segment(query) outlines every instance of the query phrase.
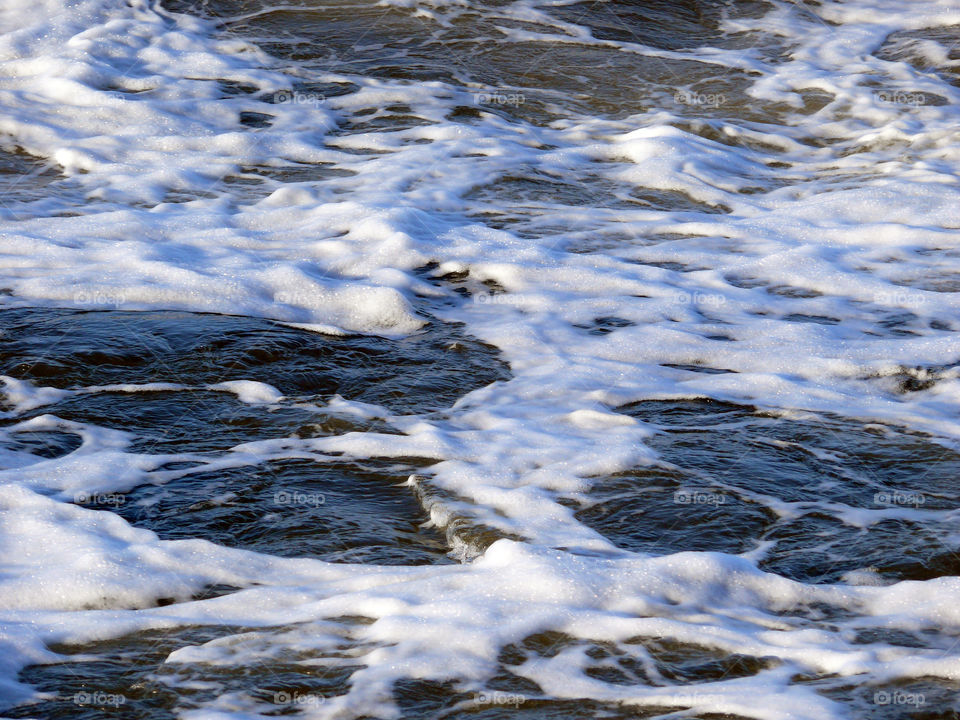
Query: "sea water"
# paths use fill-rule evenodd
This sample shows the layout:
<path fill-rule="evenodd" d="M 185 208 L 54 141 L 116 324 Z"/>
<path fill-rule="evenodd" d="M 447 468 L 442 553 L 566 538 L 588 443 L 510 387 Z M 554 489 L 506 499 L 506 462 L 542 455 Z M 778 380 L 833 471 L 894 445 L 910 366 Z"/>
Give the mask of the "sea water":
<path fill-rule="evenodd" d="M 960 488 L 960 81 L 960 4 L 954 0 L 579 2 L 568 0 L 299 0 L 290 3 L 9 0 L 0 12 L 0 689 L 4 716 L 20 718 L 595 718 L 655 717 L 793 719 L 956 717 L 960 709 Z"/>

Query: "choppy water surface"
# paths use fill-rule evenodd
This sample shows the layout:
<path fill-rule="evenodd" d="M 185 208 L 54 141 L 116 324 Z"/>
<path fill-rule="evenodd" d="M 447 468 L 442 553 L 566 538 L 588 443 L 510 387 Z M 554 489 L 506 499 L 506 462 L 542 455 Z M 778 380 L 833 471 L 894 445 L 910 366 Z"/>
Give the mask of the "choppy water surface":
<path fill-rule="evenodd" d="M 129 452 L 155 457 L 156 479 L 124 493 L 79 493 L 83 505 L 117 512 L 135 526 L 147 528 L 168 539 L 199 537 L 223 544 L 279 555 L 374 563 L 414 563 L 443 561 L 446 549 L 436 531 L 423 528 L 429 521 L 409 490 L 400 487 L 416 469 L 435 462 L 432 458 L 355 459 L 283 451 L 298 440 L 351 432 L 397 432 L 382 418 L 338 414 L 314 405 L 336 397 L 399 411 L 427 413 L 449 407 L 464 390 L 508 377 L 492 349 L 441 325 L 397 342 L 378 338 L 324 336 L 257 319 L 181 313 L 145 313 L 12 310 L 3 313 L 3 375 L 72 391 L 59 401 L 7 421 L 8 427 L 21 428 L 34 417 L 59 419 L 50 429 L 7 434 L 8 448 L 54 459 L 78 450 L 77 429 L 89 424 L 130 434 Z M 283 393 L 282 403 L 252 403 L 214 386 L 237 380 L 261 382 Z M 218 466 L 217 456 L 237 447 L 253 456 Z M 259 456 L 257 441 L 280 443 Z M 144 380 L 169 386 L 137 387 Z"/>
<path fill-rule="evenodd" d="M 10 2 L 0 15 L 0 691 L 4 717 L 224 720 L 284 716 L 316 718 L 666 718 L 809 720 L 960 717 L 960 676 L 960 339 L 958 2 L 825 2 L 442 0 L 113 3 Z"/>

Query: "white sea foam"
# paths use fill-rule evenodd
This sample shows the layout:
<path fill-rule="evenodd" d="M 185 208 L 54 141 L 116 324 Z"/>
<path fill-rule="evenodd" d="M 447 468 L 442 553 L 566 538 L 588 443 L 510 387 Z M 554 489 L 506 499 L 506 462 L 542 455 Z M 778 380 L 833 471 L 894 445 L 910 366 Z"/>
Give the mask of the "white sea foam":
<path fill-rule="evenodd" d="M 729 45 L 668 51 L 639 42 L 602 39 L 531 0 L 492 10 L 457 2 L 384 2 L 439 31 L 470 12 L 486 13 L 498 41 L 525 52 L 535 45 L 606 54 L 620 63 L 686 63 L 714 80 L 698 90 L 637 82 L 656 96 L 607 114 L 599 86 L 594 106 L 558 88 L 486 87 L 379 79 L 340 68 L 323 79 L 357 87 L 343 95 L 292 95 L 310 67 L 281 62 L 210 24 L 149 6 L 147 2 L 7 3 L 0 17 L 0 130 L 7 146 L 52 163 L 64 192 L 5 202 L 0 210 L 0 299 L 5 307 L 47 305 L 99 310 L 174 309 L 265 317 L 324 332 L 401 336 L 419 331 L 427 314 L 464 323 L 469 333 L 499 348 L 514 377 L 468 394 L 442 416 L 385 418 L 404 435 L 353 432 L 327 438 L 262 440 L 207 454 L 151 455 L 130 451 L 134 434 L 42 415 L 3 428 L 3 438 L 50 429 L 80 436 L 80 448 L 53 460 L 15 449 L 0 453 L 3 639 L 0 691 L 14 702 L 31 692 L 15 680 L 22 665 L 52 660 L 43 643 L 91 641 L 145 629 L 208 623 L 263 631 L 176 650 L 167 664 L 241 663 L 297 644 L 329 660 L 331 618 L 362 615 L 375 621 L 351 632 L 364 660 L 346 695 L 298 708 L 311 717 L 395 716 L 390 687 L 403 677 L 456 681 L 482 692 L 503 647 L 549 629 L 585 641 L 608 642 L 643 661 L 642 638 L 658 638 L 775 660 L 752 677 L 667 687 L 616 685 L 588 675 L 584 644 L 523 663 L 518 670 L 550 696 L 763 718 L 842 718 L 845 706 L 790 678 L 807 672 L 872 683 L 912 678 L 960 679 L 956 577 L 893 584 L 807 585 L 757 570 L 756 557 L 692 552 L 656 557 L 627 552 L 579 521 L 557 497 L 583 494 L 594 479 L 654 462 L 651 427 L 614 409 L 637 400 L 707 397 L 773 409 L 821 412 L 926 431 L 946 446 L 960 442 L 960 274 L 958 185 L 960 91 L 948 74 L 956 63 L 933 41 L 913 49 L 931 68 L 884 56 L 879 49 L 891 34 L 960 24 L 960 3 L 824 2 L 814 7 L 779 2 L 725 21 Z M 425 457 L 441 461 L 410 481 L 440 527 L 462 517 L 510 536 L 461 566 L 389 568 L 281 559 L 195 541 L 164 541 L 105 510 L 78 507 L 78 494 L 113 494 L 203 471 L 260 464 L 281 457 Z M 55 390 L 4 377 L 5 417 L 12 419 L 83 393 L 197 390 L 167 383 Z M 823 502 L 822 508 L 850 526 L 932 516 L 910 507 L 859 509 Z M 928 631 L 928 648 L 848 641 L 864 627 Z M 186 717 L 255 717 L 269 708 L 232 694 Z M 418 121 L 394 130 L 359 126 L 363 111 L 404 104 Z M 268 406 L 293 402 L 263 383 L 240 381 L 210 387 Z M 516 175 L 552 185 L 547 195 L 511 196 L 496 184 Z M 388 416 L 383 409 L 336 399 L 327 409 L 367 418 Z M 339 172 L 306 182 L 284 172 L 322 163 Z M 202 602 L 187 599 L 215 583 L 249 588 Z M 442 276 L 465 272 L 466 302 Z M 457 106 L 478 110 L 470 123 L 449 118 Z M 758 496 L 754 499 L 785 515 L 796 507 Z M 827 622 L 809 612 L 815 604 L 838 613 Z M 901 390 L 903 377 L 924 380 L 919 390 Z M 248 113 L 268 116 L 260 128 L 243 122 Z M 181 600 L 168 608 L 150 607 L 160 597 Z M 480 548 L 455 547 L 466 560 Z M 269 628 L 301 622 L 293 633 Z"/>

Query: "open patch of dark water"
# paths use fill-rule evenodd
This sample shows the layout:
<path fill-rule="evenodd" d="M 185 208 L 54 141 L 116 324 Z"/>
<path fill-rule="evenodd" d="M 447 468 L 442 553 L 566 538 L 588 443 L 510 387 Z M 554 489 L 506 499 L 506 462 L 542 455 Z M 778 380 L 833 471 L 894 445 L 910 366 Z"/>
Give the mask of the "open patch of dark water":
<path fill-rule="evenodd" d="M 463 394 L 506 376 L 505 366 L 497 361 L 496 349 L 465 336 L 457 325 L 432 323 L 421 333 L 395 340 L 368 336 L 333 337 L 294 328 L 269 320 L 236 316 L 175 312 L 86 311 L 28 308 L 0 310 L 0 374 L 58 388 L 76 388 L 127 383 L 173 383 L 190 386 L 201 386 L 234 380 L 250 380 L 268 383 L 287 396 L 326 400 L 337 393 L 348 400 L 379 404 L 396 413 L 419 413 L 445 409 Z M 110 422 L 119 420 L 102 405 L 89 413 Z M 156 418 L 144 418 L 140 429 L 145 432 L 157 426 Z M 191 407 L 202 414 L 207 403 L 191 401 Z"/>
<path fill-rule="evenodd" d="M 282 460 L 236 469 L 197 473 L 162 486 L 143 486 L 125 495 L 126 502 L 114 510 L 135 526 L 149 528 L 165 539 L 203 538 L 220 544 L 277 556 L 318 558 L 324 561 L 381 564 L 418 564 L 452 562 L 446 555 L 448 548 L 441 533 L 427 525 L 428 517 L 408 487 L 400 487 L 415 468 L 408 464 L 393 462 L 316 462 L 308 460 Z"/>
<path fill-rule="evenodd" d="M 465 392 L 508 376 L 494 349 L 463 335 L 457 327 L 433 323 L 420 334 L 397 341 L 374 337 L 331 337 L 292 328 L 268 320 L 187 313 L 19 309 L 0 312 L 0 374 L 64 389 L 87 390 L 3 423 L 7 425 L 46 413 L 73 422 L 126 431 L 134 436 L 129 453 L 174 456 L 159 471 L 188 471 L 164 484 L 146 483 L 123 494 L 121 504 L 111 494 L 98 506 L 96 494 L 84 500 L 88 507 L 116 512 L 136 526 L 153 530 L 165 539 L 202 538 L 225 545 L 281 556 L 321 558 L 328 561 L 413 564 L 449 562 L 443 535 L 427 526 L 428 517 L 409 488 L 399 486 L 415 471 L 432 461 L 414 458 L 361 462 L 328 457 L 316 458 L 291 450 L 290 457 L 266 457 L 258 462 L 208 469 L 203 463 L 224 457 L 235 446 L 260 440 L 289 439 L 292 448 L 301 439 L 357 432 L 400 434 L 383 419 L 325 413 L 322 404 L 333 396 L 380 405 L 395 413 L 430 413 L 449 407 Z M 292 398 L 322 405 L 320 409 L 302 404 L 252 405 L 227 392 L 206 390 L 207 386 L 230 380 L 255 380 L 270 384 Z M 79 443 L 77 435 L 67 430 L 12 433 L 9 449 L 56 457 L 75 451 Z M 89 391 L 96 386 L 172 382 L 191 389 L 150 392 Z"/>
<path fill-rule="evenodd" d="M 920 435 L 877 424 L 829 417 L 786 418 L 760 413 L 749 407 L 704 400 L 642 402 L 622 410 L 663 430 L 649 442 L 665 463 L 599 480 L 578 517 L 624 548 L 658 555 L 690 550 L 744 553 L 769 543 L 759 567 L 807 583 L 838 582 L 850 571 L 864 570 L 886 581 L 919 580 L 960 573 L 960 552 L 955 531 L 960 503 L 960 455 Z"/>

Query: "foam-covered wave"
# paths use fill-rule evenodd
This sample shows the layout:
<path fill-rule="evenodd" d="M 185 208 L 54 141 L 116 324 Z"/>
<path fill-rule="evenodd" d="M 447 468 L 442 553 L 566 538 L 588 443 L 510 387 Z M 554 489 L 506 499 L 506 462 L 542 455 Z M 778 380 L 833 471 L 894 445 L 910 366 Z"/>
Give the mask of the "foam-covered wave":
<path fill-rule="evenodd" d="M 957 31 L 960 3 L 823 2 L 483 3 L 450 2 L 170 4 L 10 3 L 0 15 L 0 233 L 0 301 L 6 309 L 2 446 L 4 679 L 8 700 L 44 699 L 51 714 L 77 711 L 40 667 L 124 651 L 159 632 L 165 650 L 138 680 L 166 687 L 162 712 L 185 717 L 261 717 L 301 692 L 295 709 L 314 717 L 387 717 L 511 710 L 567 716 L 677 710 L 760 718 L 834 718 L 916 710 L 921 698 L 946 714 L 957 678 L 956 532 L 960 381 Z M 134 686 L 105 671 L 77 689 L 140 702 Z M 263 509 L 285 491 L 313 513 L 264 525 Z M 326 531 L 309 536 L 323 498 L 344 498 Z M 209 346 L 167 324 L 178 317 L 211 330 Z M 336 393 L 313 366 L 335 363 Z M 305 683 L 303 668 L 327 668 L 325 682 Z M 251 667 L 273 668 L 277 682 L 250 678 Z M 155 310 L 243 316 L 217 321 Z M 132 311 L 145 312 L 134 331 L 118 329 Z M 378 531 L 355 518 L 383 514 Z"/>

